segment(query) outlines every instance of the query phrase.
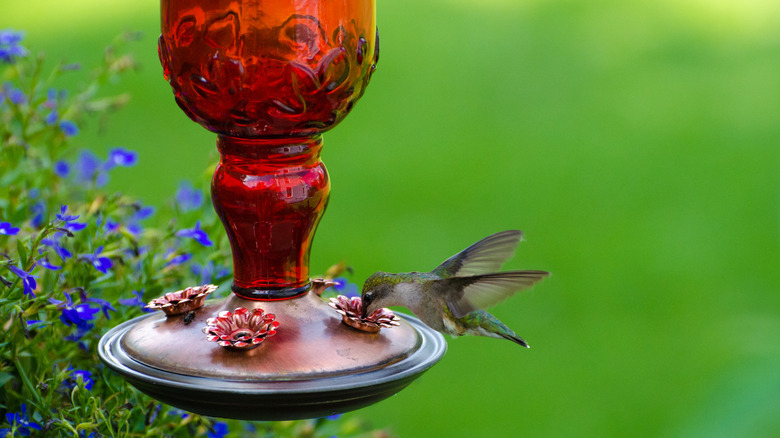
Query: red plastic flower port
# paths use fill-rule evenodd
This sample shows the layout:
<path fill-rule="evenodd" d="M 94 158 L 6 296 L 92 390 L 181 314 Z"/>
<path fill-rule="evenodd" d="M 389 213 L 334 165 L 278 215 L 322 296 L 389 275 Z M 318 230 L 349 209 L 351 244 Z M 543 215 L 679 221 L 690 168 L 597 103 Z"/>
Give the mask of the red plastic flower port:
<path fill-rule="evenodd" d="M 195 287 L 189 287 L 183 290 L 166 294 L 162 297 L 150 301 L 145 307 L 154 310 L 162 310 L 168 316 L 181 314 L 198 308 L 202 307 L 208 294 L 217 289 L 217 286 L 211 284 Z"/>
<path fill-rule="evenodd" d="M 259 308 L 250 311 L 246 308 L 240 307 L 231 312 L 227 311 L 220 312 L 218 316 L 207 320 L 207 325 L 203 330 L 209 341 L 217 342 L 220 346 L 231 349 L 246 350 L 256 347 L 264 341 L 266 337 L 274 335 L 280 324 L 273 314 L 264 314 L 263 310 Z"/>
<path fill-rule="evenodd" d="M 330 298 L 329 305 L 342 315 L 343 322 L 353 328 L 363 331 L 373 333 L 379 332 L 382 327 L 393 327 L 400 325 L 400 318 L 390 310 L 386 308 L 377 309 L 370 315 L 362 319 L 362 299 L 359 297 L 350 298 L 343 295 L 340 295 L 335 298 Z"/>

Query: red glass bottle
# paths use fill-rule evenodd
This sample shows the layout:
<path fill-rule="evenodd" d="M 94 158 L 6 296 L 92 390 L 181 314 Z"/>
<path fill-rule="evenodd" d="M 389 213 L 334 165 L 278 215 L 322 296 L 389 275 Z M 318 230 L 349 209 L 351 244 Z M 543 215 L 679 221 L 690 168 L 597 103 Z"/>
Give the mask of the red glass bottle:
<path fill-rule="evenodd" d="M 176 101 L 190 118 L 218 135 L 217 145 L 222 158 L 212 181 L 212 195 L 214 206 L 226 229 L 233 251 L 235 294 L 251 299 L 277 299 L 295 296 L 306 291 L 309 284 L 308 260 L 312 238 L 327 204 L 329 189 L 327 172 L 319 157 L 322 145 L 321 134 L 343 119 L 362 95 L 376 66 L 378 47 L 373 0 L 162 0 L 162 34 L 159 41 L 159 52 L 165 76 L 173 88 Z"/>

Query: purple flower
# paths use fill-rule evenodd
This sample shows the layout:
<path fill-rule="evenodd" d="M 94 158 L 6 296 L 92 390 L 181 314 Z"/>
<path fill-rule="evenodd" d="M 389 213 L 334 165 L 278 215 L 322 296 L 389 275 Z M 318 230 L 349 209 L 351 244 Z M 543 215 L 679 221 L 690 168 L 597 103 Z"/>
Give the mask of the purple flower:
<path fill-rule="evenodd" d="M 97 298 L 87 298 L 86 301 L 98 304 L 100 309 L 103 313 L 106 318 L 110 320 L 109 310 L 115 312 L 117 311 L 110 302 L 103 299 Z"/>
<path fill-rule="evenodd" d="M 189 181 L 182 181 L 176 193 L 175 198 L 176 202 L 183 213 L 184 212 L 199 209 L 202 205 L 204 201 L 204 194 L 199 190 L 195 189 Z"/>
<path fill-rule="evenodd" d="M 19 228 L 18 227 L 14 227 L 8 222 L 0 222 L 0 235 L 14 235 L 18 234 L 19 230 Z"/>
<path fill-rule="evenodd" d="M 31 429 L 38 430 L 42 430 L 41 425 L 31 421 L 28 416 L 26 404 L 22 403 L 20 413 L 6 413 L 6 421 L 13 427 L 16 423 L 16 432 L 21 436 L 29 436 L 31 433 Z M 0 430 L 0 434 L 7 434 L 12 430 L 5 428 Z"/>
<path fill-rule="evenodd" d="M 174 266 L 180 265 L 188 261 L 192 258 L 191 254 L 184 253 L 176 256 L 172 258 L 168 261 L 165 263 L 165 267 Z"/>
<path fill-rule="evenodd" d="M 178 237 L 192 238 L 202 245 L 208 247 L 213 245 L 207 234 L 200 228 L 200 221 L 197 221 L 195 227 L 191 229 L 184 229 L 177 232 L 174 234 Z"/>
<path fill-rule="evenodd" d="M 95 178 L 97 172 L 100 171 L 101 161 L 90 151 L 83 150 L 74 164 L 74 168 L 76 173 L 76 180 L 83 183 L 92 182 Z"/>
<path fill-rule="evenodd" d="M 130 306 L 137 306 L 142 307 L 144 312 L 150 313 L 156 310 L 144 308 L 147 303 L 143 299 L 143 291 L 135 291 L 135 290 L 131 292 L 134 296 L 133 298 L 125 299 L 119 299 L 118 302 L 123 305 Z"/>
<path fill-rule="evenodd" d="M 7 95 L 8 99 L 14 104 L 19 105 L 23 104 L 25 102 L 26 98 L 22 90 L 12 87 L 8 90 Z"/>
<path fill-rule="evenodd" d="M 88 323 L 94 318 L 96 313 L 100 312 L 100 308 L 93 308 L 87 303 L 75 305 L 70 295 L 66 292 L 66 301 L 57 300 L 53 298 L 49 298 L 49 302 L 56 305 L 61 311 L 60 321 L 69 326 L 75 326 L 80 330 L 78 338 L 67 340 L 79 340 L 86 332 L 92 328 L 92 324 Z"/>
<path fill-rule="evenodd" d="M 43 213 L 45 212 L 45 208 L 44 204 L 40 201 L 39 201 L 32 204 L 30 208 L 33 214 L 33 218 L 31 220 L 31 225 L 36 228 L 40 228 L 43 224 Z"/>
<path fill-rule="evenodd" d="M 23 281 L 24 295 L 30 295 L 35 298 L 34 290 L 37 286 L 35 279 L 39 277 L 31 274 L 35 266 L 35 264 L 31 267 L 29 272 L 23 270 L 23 269 L 11 264 L 5 266 L 13 273 Z"/>
<path fill-rule="evenodd" d="M 109 153 L 109 157 L 104 165 L 104 170 L 109 170 L 116 166 L 123 167 L 130 167 L 137 164 L 137 153 L 120 147 L 112 149 Z"/>
<path fill-rule="evenodd" d="M 210 429 L 208 430 L 207 435 L 208 438 L 224 438 L 229 432 L 228 424 L 224 422 L 219 421 L 215 421 Z"/>
<path fill-rule="evenodd" d="M 120 224 L 110 219 L 106 219 L 104 226 L 104 230 L 106 233 L 110 233 L 119 230 L 120 226 Z"/>
<path fill-rule="evenodd" d="M 345 277 L 340 277 L 333 279 L 337 284 L 334 286 L 332 286 L 335 291 L 342 295 L 349 297 L 355 297 L 360 296 L 357 285 L 348 281 Z"/>
<path fill-rule="evenodd" d="M 79 128 L 74 122 L 66 120 L 62 120 L 59 125 L 60 129 L 66 137 L 70 137 L 75 136 L 79 134 Z"/>
<path fill-rule="evenodd" d="M 134 221 L 135 220 L 142 220 L 146 219 L 150 217 L 154 214 L 155 210 L 154 207 L 150 206 L 142 207 L 138 206 L 140 207 L 133 216 Z"/>
<path fill-rule="evenodd" d="M 85 370 L 81 370 L 75 369 L 68 365 L 67 371 L 71 374 L 62 382 L 63 386 L 69 390 L 71 390 L 77 386 L 80 377 L 82 381 L 86 390 L 91 390 L 93 386 L 94 382 L 92 378 L 92 372 Z"/>
<path fill-rule="evenodd" d="M 51 110 L 45 118 L 44 121 L 47 125 L 52 126 L 56 124 L 59 117 L 58 112 L 55 110 Z"/>
<path fill-rule="evenodd" d="M 71 257 L 72 257 L 72 253 L 61 245 L 59 240 L 63 234 L 58 232 L 54 234 L 54 238 L 51 239 L 47 238 L 41 240 L 41 243 L 46 246 L 51 247 L 55 252 L 63 261 Z"/>
<path fill-rule="evenodd" d="M 20 32 L 15 32 L 9 29 L 0 30 L 0 61 L 7 63 L 13 63 L 16 58 L 22 58 L 27 56 L 28 52 L 24 47 L 18 44 L 23 38 L 23 34 Z"/>
<path fill-rule="evenodd" d="M 29 327 L 35 324 L 42 322 L 41 320 L 27 320 L 26 322 L 26 326 Z"/>
<path fill-rule="evenodd" d="M 183 419 L 189 417 L 189 413 L 185 411 L 178 409 L 174 408 L 172 408 L 168 410 L 168 414 L 172 415 L 176 415 L 182 418 Z"/>
<path fill-rule="evenodd" d="M 162 409 L 162 405 L 158 403 L 155 406 L 148 416 L 148 420 L 145 422 L 148 424 L 153 424 L 156 419 L 158 415 Z"/>
<path fill-rule="evenodd" d="M 43 107 L 48 108 L 54 110 L 57 106 L 57 100 L 58 94 L 57 90 L 53 88 L 49 88 L 47 91 L 47 99 L 42 105 Z"/>
<path fill-rule="evenodd" d="M 113 267 L 113 263 L 110 258 L 106 257 L 100 255 L 103 249 L 103 245 L 97 248 L 93 254 L 84 254 L 79 257 L 88 261 L 92 264 L 94 268 L 104 274 L 107 274 L 109 269 Z"/>
<path fill-rule="evenodd" d="M 67 205 L 61 205 L 60 213 L 56 214 L 56 218 L 61 221 L 68 223 L 76 220 L 81 216 L 75 215 L 67 215 L 66 213 L 68 208 Z"/>
<path fill-rule="evenodd" d="M 65 160 L 60 160 L 55 163 L 53 169 L 55 173 L 62 178 L 67 178 L 70 173 L 70 166 Z"/>
<path fill-rule="evenodd" d="M 214 282 L 214 279 L 218 279 L 227 275 L 230 274 L 230 270 L 223 266 L 216 266 L 213 260 L 209 260 L 206 264 L 202 265 L 195 263 L 191 265 L 191 271 L 194 275 L 198 276 L 200 280 L 200 284 L 210 284 Z"/>
<path fill-rule="evenodd" d="M 63 267 L 59 266 L 55 266 L 49 262 L 48 258 L 41 258 L 35 263 L 40 266 L 46 269 L 51 270 L 59 270 Z"/>
<path fill-rule="evenodd" d="M 61 208 L 60 213 L 56 215 L 56 219 L 65 222 L 63 227 L 71 231 L 80 231 L 86 227 L 86 223 L 74 222 L 81 216 L 75 215 L 67 215 L 66 212 L 68 207 L 66 205 L 62 205 Z"/>

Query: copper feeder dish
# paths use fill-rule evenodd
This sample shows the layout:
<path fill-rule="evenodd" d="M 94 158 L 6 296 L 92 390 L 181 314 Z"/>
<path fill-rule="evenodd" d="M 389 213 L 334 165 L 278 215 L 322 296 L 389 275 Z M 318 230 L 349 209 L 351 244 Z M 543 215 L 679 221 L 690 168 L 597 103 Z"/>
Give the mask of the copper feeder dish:
<path fill-rule="evenodd" d="M 397 393 L 440 360 L 446 352 L 446 343 L 442 335 L 426 326 L 414 317 L 402 315 L 398 326 L 375 333 L 360 332 L 343 324 L 339 314 L 314 293 L 307 293 L 297 298 L 275 301 L 250 301 L 234 295 L 225 299 L 211 302 L 196 310 L 194 319 L 189 322 L 182 316 L 167 317 L 159 312 L 130 320 L 110 330 L 99 342 L 98 353 L 102 361 L 141 391 L 160 401 L 201 415 L 248 420 L 272 421 L 322 417 L 365 407 Z M 266 339 L 259 348 L 237 351 L 224 348 L 208 340 L 202 331 L 208 319 L 243 306 L 251 312 L 258 308 L 274 315 L 281 325 L 275 335 Z"/>

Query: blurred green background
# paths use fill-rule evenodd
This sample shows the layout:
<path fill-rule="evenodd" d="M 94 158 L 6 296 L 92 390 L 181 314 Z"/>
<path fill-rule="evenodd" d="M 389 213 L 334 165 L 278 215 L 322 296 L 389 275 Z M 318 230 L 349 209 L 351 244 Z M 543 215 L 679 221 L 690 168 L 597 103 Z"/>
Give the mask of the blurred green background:
<path fill-rule="evenodd" d="M 525 231 L 527 238 L 507 268 L 550 269 L 553 277 L 491 310 L 532 344 L 529 351 L 505 341 L 481 338 L 450 339 L 448 353 L 438 365 L 398 395 L 354 414 L 406 437 L 455 436 L 552 436 L 777 437 L 780 432 L 780 79 L 780 3 L 770 0 L 437 0 L 403 1 L 378 1 L 382 53 L 379 68 L 365 96 L 346 120 L 326 135 L 323 156 L 332 180 L 331 203 L 318 231 L 312 255 L 312 273 L 323 272 L 332 263 L 345 258 L 354 268 L 357 284 L 374 271 L 427 270 L 487 234 L 514 227 Z M 204 169 L 216 160 L 215 136 L 188 120 L 175 104 L 156 57 L 159 3 L 153 0 L 113 1 L 3 0 L 0 28 L 25 29 L 27 48 L 44 51 L 52 58 L 93 64 L 107 44 L 123 30 L 143 30 L 144 38 L 132 48 L 143 66 L 116 86 L 117 92 L 129 89 L 133 99 L 125 109 L 109 117 L 106 129 L 87 125 L 75 142 L 102 154 L 116 145 L 140 151 L 140 166 L 112 176 L 112 187 L 158 205 L 171 197 L 181 179 L 205 181 Z"/>

